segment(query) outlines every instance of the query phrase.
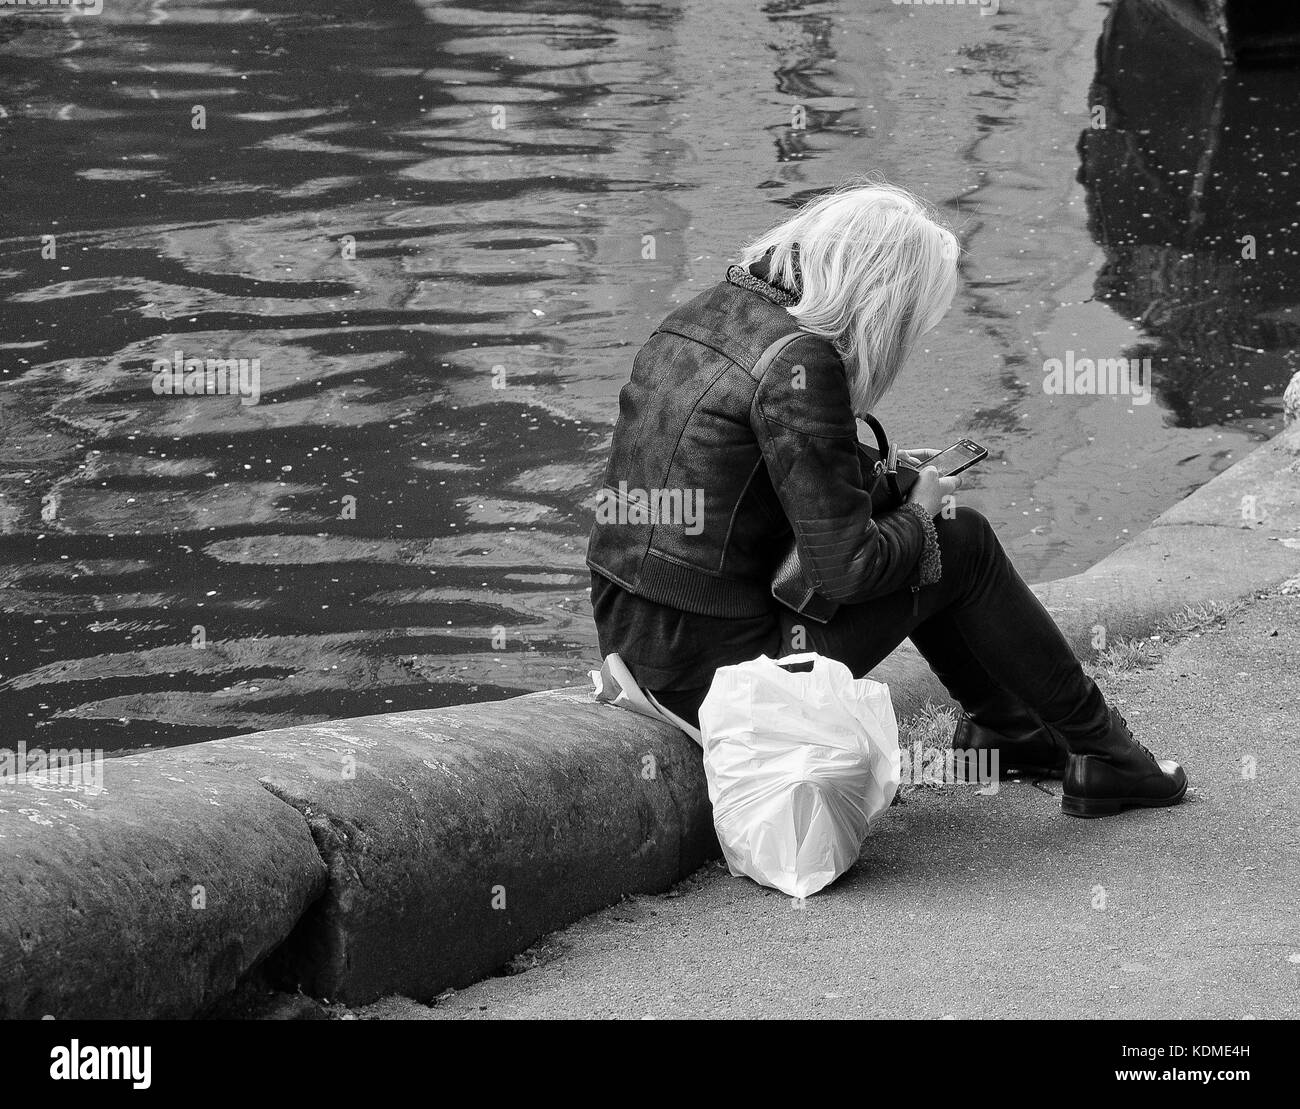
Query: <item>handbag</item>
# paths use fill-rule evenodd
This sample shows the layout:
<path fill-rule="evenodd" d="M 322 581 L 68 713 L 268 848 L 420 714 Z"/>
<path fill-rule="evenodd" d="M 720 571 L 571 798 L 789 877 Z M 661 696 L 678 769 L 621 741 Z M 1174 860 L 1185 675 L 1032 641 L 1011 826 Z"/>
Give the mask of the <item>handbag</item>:
<path fill-rule="evenodd" d="M 857 443 L 864 488 L 870 493 L 873 517 L 900 509 L 919 473 L 907 465 L 899 467 L 896 448 L 890 444 L 883 426 L 870 413 L 862 417 L 874 433 L 876 448 Z M 772 596 L 783 605 L 804 617 L 818 623 L 827 623 L 839 608 L 838 603 L 818 594 L 805 577 L 800 562 L 796 539 L 792 533 L 786 550 L 776 566 L 771 585 Z M 796 331 L 777 340 L 765 349 L 750 373 L 759 381 L 770 364 L 786 346 L 805 332 Z"/>

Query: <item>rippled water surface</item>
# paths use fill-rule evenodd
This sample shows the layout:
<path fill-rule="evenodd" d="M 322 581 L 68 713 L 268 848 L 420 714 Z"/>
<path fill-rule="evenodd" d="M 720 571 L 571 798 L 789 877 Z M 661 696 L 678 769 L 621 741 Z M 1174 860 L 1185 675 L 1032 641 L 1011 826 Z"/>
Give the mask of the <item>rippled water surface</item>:
<path fill-rule="evenodd" d="M 872 169 L 932 198 L 962 235 L 964 288 L 879 414 L 902 442 L 939 445 L 971 433 L 993 452 L 964 498 L 990 514 L 1027 577 L 1042 580 L 1088 566 L 1279 425 L 1279 395 L 1294 366 L 1296 109 L 1291 75 L 1228 76 L 1142 17 L 1080 0 L 1005 1 L 998 17 L 968 7 L 908 8 L 885 0 L 439 3 L 107 3 L 100 17 L 0 17 L 0 567 L 4 738 L 133 749 L 335 717 L 498 697 L 581 680 L 596 651 L 582 560 L 594 484 L 635 346 L 670 308 L 719 278 L 739 242 L 843 176 Z M 1044 396 L 1041 363 L 1065 353 L 1153 357 L 1157 400 Z M 182 356 L 259 359 L 261 400 L 153 393 L 153 361 Z M 1195 94 L 1143 69 L 1154 36 Z M 1240 258 L 1242 234 L 1258 238 L 1256 266 Z"/>

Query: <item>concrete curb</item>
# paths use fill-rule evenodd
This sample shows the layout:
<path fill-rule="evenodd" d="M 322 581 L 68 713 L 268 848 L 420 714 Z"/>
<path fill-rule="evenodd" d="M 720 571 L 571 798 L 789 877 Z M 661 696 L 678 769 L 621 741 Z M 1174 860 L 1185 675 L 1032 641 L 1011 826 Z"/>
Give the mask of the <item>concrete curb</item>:
<path fill-rule="evenodd" d="M 632 893 L 664 890 L 695 870 L 717 850 L 698 747 L 665 725 L 596 703 L 585 690 L 553 690 L 494 703 L 382 715 L 327 725 L 293 728 L 201 745 L 203 762 L 248 773 L 303 816 L 329 873 L 329 886 L 268 965 L 268 978 L 319 997 L 358 1003 L 397 991 L 425 998 L 493 973 L 542 935 Z"/>
<path fill-rule="evenodd" d="M 391 714 L 245 736 L 108 762 L 100 798 L 0 785 L 0 967 L 0 1016 L 179 1016 L 200 1012 L 260 963 L 274 982 L 356 1005 L 396 992 L 422 1000 L 489 974 L 541 936 L 625 895 L 665 890 L 717 852 L 698 748 L 672 728 L 594 702 L 586 690 L 555 690 L 495 703 Z M 1101 626 L 1108 639 L 1148 634 L 1159 620 L 1185 605 L 1235 599 L 1300 574 L 1300 427 L 1278 436 L 1167 512 L 1129 544 L 1081 574 L 1034 588 L 1083 655 Z M 902 718 L 945 695 L 910 646 L 879 667 Z M 201 912 L 188 907 L 195 884 L 217 891 Z"/>
<path fill-rule="evenodd" d="M 186 1018 L 226 996 L 249 970 L 286 940 L 307 907 L 326 890 L 326 869 L 299 814 L 246 776 L 178 760 L 171 751 L 104 761 L 102 790 L 76 783 L 21 782 L 0 787 L 0 1018 Z"/>

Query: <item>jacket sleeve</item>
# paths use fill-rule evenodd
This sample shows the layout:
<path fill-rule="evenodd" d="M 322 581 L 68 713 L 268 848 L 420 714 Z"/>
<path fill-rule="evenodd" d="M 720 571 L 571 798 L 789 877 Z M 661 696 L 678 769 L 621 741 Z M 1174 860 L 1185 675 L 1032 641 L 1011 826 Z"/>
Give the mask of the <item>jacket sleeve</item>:
<path fill-rule="evenodd" d="M 776 492 L 795 535 L 802 567 L 811 585 L 823 596 L 840 603 L 855 603 L 920 583 L 920 560 L 927 536 L 917 513 L 893 512 L 873 518 L 870 495 L 863 485 L 857 449 L 857 434 L 845 369 L 828 342 L 812 335 L 791 342 L 766 370 L 756 389 L 749 415 Z"/>

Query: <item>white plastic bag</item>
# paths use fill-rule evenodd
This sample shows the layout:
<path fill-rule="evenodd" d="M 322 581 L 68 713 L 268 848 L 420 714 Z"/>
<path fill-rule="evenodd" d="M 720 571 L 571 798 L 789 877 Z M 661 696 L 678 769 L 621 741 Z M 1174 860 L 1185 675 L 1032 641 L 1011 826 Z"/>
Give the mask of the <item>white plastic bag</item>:
<path fill-rule="evenodd" d="M 607 655 L 600 671 L 588 671 L 593 682 L 595 700 L 628 709 L 641 715 L 668 723 L 680 729 L 698 745 L 702 745 L 702 738 L 699 730 L 661 705 L 652 695 L 638 686 L 630 671 L 617 652 Z"/>
<path fill-rule="evenodd" d="M 887 685 L 868 679 L 855 679 L 845 664 L 810 652 L 776 660 L 766 657 L 718 669 L 699 713 L 707 781 L 716 830 L 730 871 L 799 898 L 810 897 L 855 864 L 872 819 L 889 807 L 901 779 L 897 723 Z M 812 672 L 789 672 L 783 666 L 813 661 Z"/>

